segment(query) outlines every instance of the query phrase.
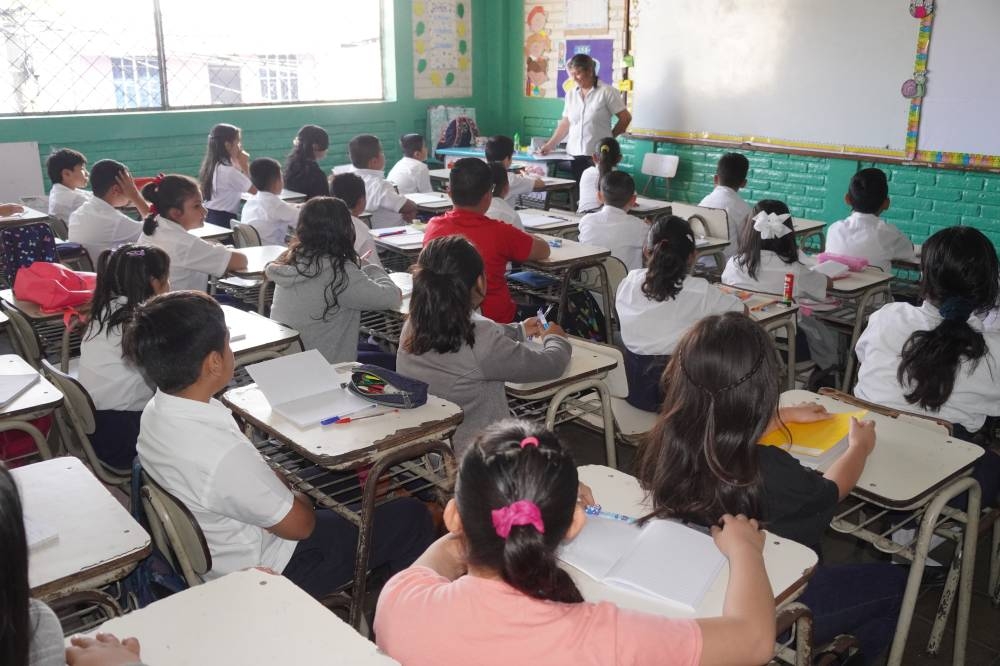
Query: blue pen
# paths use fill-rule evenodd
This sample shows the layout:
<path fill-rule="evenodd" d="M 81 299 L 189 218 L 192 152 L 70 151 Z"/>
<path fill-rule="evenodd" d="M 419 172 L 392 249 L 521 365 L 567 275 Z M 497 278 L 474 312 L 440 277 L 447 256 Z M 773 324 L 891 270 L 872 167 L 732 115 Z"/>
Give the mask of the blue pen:
<path fill-rule="evenodd" d="M 537 312 L 537 317 L 539 321 L 542 326 L 543 330 L 547 330 L 549 326 L 546 316 L 550 314 L 554 306 L 555 305 L 550 304 L 544 312 L 540 307 Z"/>
<path fill-rule="evenodd" d="M 328 418 L 327 418 L 320 421 L 320 425 L 324 425 L 322 426 L 333 424 L 340 420 L 341 416 L 333 416 Z"/>
<path fill-rule="evenodd" d="M 336 416 L 329 417 L 320 421 L 320 425 L 324 426 L 333 424 L 344 418 L 365 410 L 377 407 L 376 403 Z"/>
<path fill-rule="evenodd" d="M 599 504 L 585 507 L 585 512 L 587 515 L 625 522 L 634 523 L 635 519 L 623 514 L 612 512 L 604 511 Z"/>

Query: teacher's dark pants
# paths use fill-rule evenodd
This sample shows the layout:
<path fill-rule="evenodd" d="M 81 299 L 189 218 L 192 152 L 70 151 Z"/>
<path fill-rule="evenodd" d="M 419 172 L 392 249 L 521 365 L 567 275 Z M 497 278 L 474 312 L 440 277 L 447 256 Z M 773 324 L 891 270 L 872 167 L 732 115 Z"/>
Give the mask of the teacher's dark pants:
<path fill-rule="evenodd" d="M 591 166 L 593 166 L 593 160 L 591 156 L 587 155 L 581 155 L 579 156 L 574 156 L 570 163 L 570 169 L 573 175 L 573 178 L 578 184 L 584 171 Z"/>

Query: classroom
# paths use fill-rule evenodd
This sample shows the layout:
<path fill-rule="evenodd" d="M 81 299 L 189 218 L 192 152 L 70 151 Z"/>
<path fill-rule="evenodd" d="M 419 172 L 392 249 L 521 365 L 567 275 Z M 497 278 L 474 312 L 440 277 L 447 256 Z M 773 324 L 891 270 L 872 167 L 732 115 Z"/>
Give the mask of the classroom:
<path fill-rule="evenodd" d="M 994 131 L 1000 7 L 989 0 L 368 0 L 324 4 L 293 0 L 273 8 L 177 0 L 93 3 L 18 0 L 3 11 L 7 65 L 0 73 L 0 303 L 0 663 L 4 666 L 156 666 L 196 664 L 554 664 L 1000 665 L 1000 156 L 1000 136 Z"/>

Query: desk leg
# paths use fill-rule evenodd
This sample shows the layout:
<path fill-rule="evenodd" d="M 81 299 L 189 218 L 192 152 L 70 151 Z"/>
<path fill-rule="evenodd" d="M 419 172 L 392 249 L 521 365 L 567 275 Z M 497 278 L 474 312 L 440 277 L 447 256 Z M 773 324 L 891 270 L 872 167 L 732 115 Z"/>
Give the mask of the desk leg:
<path fill-rule="evenodd" d="M 598 272 L 601 283 L 601 291 L 604 310 L 603 310 L 605 321 L 605 342 L 610 345 L 613 344 L 613 328 L 612 321 L 615 304 L 614 303 L 613 296 L 610 292 L 610 286 L 606 268 L 603 262 L 599 262 L 595 267 Z"/>
<path fill-rule="evenodd" d="M 797 324 L 796 320 L 797 314 L 792 315 L 794 316 L 789 317 L 784 326 L 787 342 L 787 364 L 788 375 L 787 382 L 789 390 L 795 390 L 795 375 L 796 365 L 797 343 L 796 339 L 797 335 Z"/>
<path fill-rule="evenodd" d="M 551 397 L 547 411 L 545 424 L 547 429 L 553 430 L 559 408 L 564 400 L 570 395 L 589 389 L 597 390 L 602 406 L 602 417 L 604 424 L 604 432 L 607 466 L 618 469 L 617 464 L 614 415 L 611 406 L 611 397 L 606 385 L 600 380 L 584 380 L 584 381 L 571 384 L 560 389 Z"/>
<path fill-rule="evenodd" d="M 873 299 L 875 295 L 884 291 L 888 299 L 891 300 L 891 293 L 888 286 L 881 285 L 875 288 L 865 291 L 858 299 L 855 321 L 848 350 L 843 381 L 841 390 L 845 393 L 851 394 L 851 386 L 856 364 L 854 350 L 865 323 L 865 313 L 868 305 Z"/>

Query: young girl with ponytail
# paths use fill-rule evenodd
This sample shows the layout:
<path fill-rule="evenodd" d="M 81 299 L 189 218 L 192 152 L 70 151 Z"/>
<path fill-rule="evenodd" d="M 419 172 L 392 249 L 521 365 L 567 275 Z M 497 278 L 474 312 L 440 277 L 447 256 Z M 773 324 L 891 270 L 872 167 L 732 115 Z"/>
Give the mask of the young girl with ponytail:
<path fill-rule="evenodd" d="M 219 244 L 209 243 L 188 232 L 203 226 L 206 212 L 198 184 L 189 177 L 181 175 L 161 175 L 141 189 L 143 198 L 150 203 L 150 214 L 145 218 L 139 244 L 160 247 L 170 258 L 170 282 L 172 290 L 207 290 L 209 276 L 221 277 L 228 271 L 245 269 L 247 265 L 247 256 Z"/>
<path fill-rule="evenodd" d="M 620 145 L 615 138 L 607 137 L 598 142 L 593 157 L 594 165 L 584 170 L 580 178 L 578 212 L 583 213 L 590 212 L 601 208 L 601 203 L 598 198 L 599 185 L 604 175 L 613 171 L 622 158 Z"/>
<path fill-rule="evenodd" d="M 544 664 L 551 666 L 713 664 L 762 664 L 772 656 L 774 636 L 774 602 L 761 557 L 764 537 L 753 520 L 725 515 L 712 530 L 716 544 L 729 560 L 731 573 L 722 617 L 693 620 L 674 619 L 623 610 L 610 603 L 585 603 L 569 575 L 559 567 L 556 554 L 561 543 L 576 536 L 586 523 L 583 507 L 578 502 L 578 477 L 575 464 L 553 433 L 523 421 L 505 420 L 490 427 L 479 436 L 462 458 L 453 498 L 445 508 L 444 520 L 450 534 L 438 540 L 408 569 L 394 576 L 381 591 L 374 624 L 378 645 L 393 658 L 409 666 Z"/>
<path fill-rule="evenodd" d="M 288 189 L 303 194 L 308 198 L 319 196 L 330 196 L 329 180 L 317 162 L 325 157 L 329 148 L 329 134 L 322 128 L 315 125 L 306 125 L 299 130 L 293 142 L 292 151 L 287 155 L 284 170 L 284 183 Z"/>
<path fill-rule="evenodd" d="M 208 136 L 208 143 L 199 174 L 199 183 L 204 196 L 208 222 L 229 228 L 232 220 L 239 215 L 241 203 L 241 195 L 245 192 L 256 192 L 249 175 L 249 154 L 243 150 L 241 129 L 232 125 L 223 123 L 215 125 Z"/>
<path fill-rule="evenodd" d="M 521 323 L 498 324 L 475 313 L 487 292 L 483 260 L 473 245 L 462 236 L 445 236 L 428 242 L 418 257 L 408 318 L 401 332 L 397 368 L 400 373 L 427 382 L 431 393 L 456 403 L 463 409 L 463 420 L 452 439 L 456 453 L 461 454 L 480 430 L 491 423 L 509 416 L 504 382 L 529 382 L 547 380 L 560 376 L 569 363 L 572 349 L 561 326 L 551 322 L 544 326 L 535 316 Z M 529 336 L 541 338 L 541 346 L 524 344 Z"/>
<path fill-rule="evenodd" d="M 744 312 L 744 304 L 735 296 L 723 292 L 704 279 L 689 275 L 696 258 L 695 236 L 688 222 L 676 216 L 665 216 L 657 219 L 650 228 L 644 252 L 646 268 L 631 271 L 618 287 L 616 303 L 625 350 L 624 359 L 629 385 L 629 404 L 647 411 L 658 411 L 662 397 L 659 391 L 659 378 L 678 341 L 694 323 L 706 316 L 730 311 Z"/>

